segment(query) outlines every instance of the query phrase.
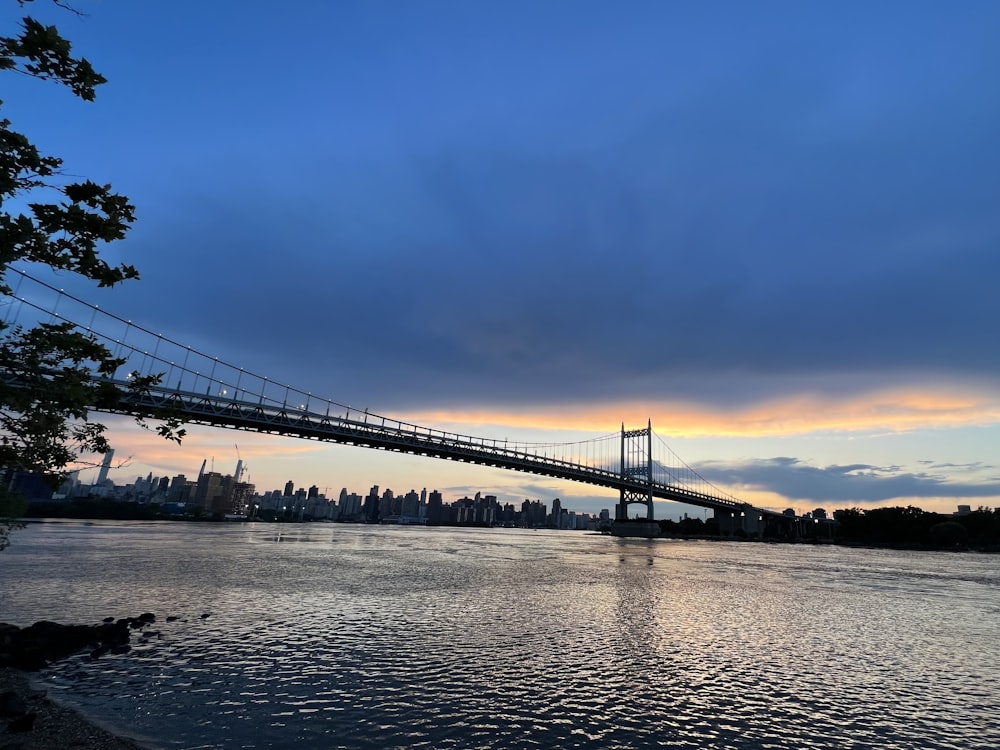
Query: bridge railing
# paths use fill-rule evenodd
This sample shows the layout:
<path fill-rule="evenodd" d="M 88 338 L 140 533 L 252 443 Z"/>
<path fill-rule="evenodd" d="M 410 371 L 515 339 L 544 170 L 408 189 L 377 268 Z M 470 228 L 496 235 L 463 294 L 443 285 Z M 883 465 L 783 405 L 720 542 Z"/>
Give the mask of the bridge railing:
<path fill-rule="evenodd" d="M 157 387 L 149 392 L 162 405 L 182 405 L 187 413 L 196 419 L 210 417 L 213 424 L 230 424 L 240 420 L 246 426 L 271 431 L 275 429 L 343 442 L 366 443 L 408 452 L 450 456 L 486 465 L 498 465 L 613 487 L 625 485 L 640 490 L 645 486 L 642 478 L 624 479 L 615 461 L 583 463 L 572 459 L 545 455 L 526 445 L 511 445 L 504 441 L 439 430 L 367 412 L 332 413 L 307 409 L 304 404 L 289 406 L 287 402 L 258 401 L 242 401 L 230 396 Z M 715 507 L 743 507 L 738 501 L 716 494 L 654 481 L 652 489 L 656 496 Z"/>
<path fill-rule="evenodd" d="M 222 414 L 235 409 L 247 414 L 256 414 L 261 420 L 300 425 L 327 426 L 331 429 L 345 429 L 360 434 L 387 436 L 402 441 L 479 452 L 484 455 L 529 461 L 537 461 L 561 467 L 590 470 L 609 476 L 618 476 L 618 464 L 610 460 L 595 460 L 588 463 L 548 454 L 538 450 L 538 444 L 512 442 L 505 439 L 488 438 L 441 430 L 350 407 L 303 392 L 290 390 L 289 394 L 303 397 L 288 399 L 284 385 L 277 395 L 281 397 L 266 396 L 251 389 L 242 390 L 216 377 L 209 381 L 209 387 L 192 390 L 183 387 L 184 380 L 175 381 L 171 387 L 165 382 L 149 390 L 161 404 L 178 403 L 191 412 L 208 405 L 215 412 Z M 114 380 L 119 386 L 128 387 L 128 376 Z M 194 379 L 195 386 L 205 385 Z M 546 444 L 554 447 L 561 444 Z"/>
<path fill-rule="evenodd" d="M 207 354 L 91 304 L 15 268 L 6 269 L 21 277 L 2 314 L 8 324 L 64 321 L 91 335 L 124 361 L 112 378 L 125 385 L 131 375 L 156 376 L 161 380 L 154 391 L 162 397 L 177 399 L 189 406 L 198 402 L 217 408 L 257 409 L 274 419 L 281 417 L 328 424 L 363 434 L 384 434 L 402 442 L 408 440 L 520 463 L 538 468 L 558 468 L 568 473 L 587 474 L 593 478 L 621 481 L 617 433 L 581 443 L 535 443 L 474 436 L 422 426 L 328 399 L 259 374 Z M 660 466 L 652 478 L 656 491 L 739 506 L 739 501 L 711 486 L 682 462 L 680 467 Z M 590 448 L 600 443 L 601 450 L 585 455 Z M 19 293 L 23 281 L 32 289 Z"/>

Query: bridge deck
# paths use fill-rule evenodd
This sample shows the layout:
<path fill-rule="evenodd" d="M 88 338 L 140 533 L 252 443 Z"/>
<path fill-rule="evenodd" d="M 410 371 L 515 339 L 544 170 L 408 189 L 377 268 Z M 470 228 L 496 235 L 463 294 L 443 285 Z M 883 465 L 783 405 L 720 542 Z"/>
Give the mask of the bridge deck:
<path fill-rule="evenodd" d="M 148 417 L 177 412 L 187 422 L 400 452 L 554 477 L 619 490 L 646 492 L 647 484 L 620 477 L 616 469 L 595 467 L 533 454 L 507 446 L 501 441 L 473 438 L 403 423 L 362 412 L 355 418 L 313 412 L 309 410 L 176 390 L 154 388 L 141 395 L 129 394 L 114 407 L 104 411 Z M 741 509 L 747 506 L 731 500 L 655 482 L 651 490 L 654 497 L 712 509 Z"/>

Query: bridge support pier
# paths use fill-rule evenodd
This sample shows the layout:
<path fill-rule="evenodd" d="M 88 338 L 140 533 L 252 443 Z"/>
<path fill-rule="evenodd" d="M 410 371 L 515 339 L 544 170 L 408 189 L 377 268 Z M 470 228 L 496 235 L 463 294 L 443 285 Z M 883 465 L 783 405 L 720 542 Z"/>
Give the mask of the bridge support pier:
<path fill-rule="evenodd" d="M 620 469 L 623 482 L 619 502 L 616 506 L 615 522 L 612 526 L 611 533 L 616 536 L 653 538 L 660 535 L 660 526 L 654 521 L 653 491 L 652 431 L 650 421 L 644 429 L 626 431 L 623 424 L 621 435 L 621 460 Z M 645 519 L 638 515 L 633 519 L 629 519 L 629 508 L 631 504 L 645 505 Z"/>
<path fill-rule="evenodd" d="M 763 514 L 748 504 L 743 504 L 737 508 L 729 509 L 718 508 L 714 510 L 714 517 L 718 521 L 720 534 L 724 536 L 731 536 L 750 539 L 759 539 L 763 537 L 766 525 Z"/>

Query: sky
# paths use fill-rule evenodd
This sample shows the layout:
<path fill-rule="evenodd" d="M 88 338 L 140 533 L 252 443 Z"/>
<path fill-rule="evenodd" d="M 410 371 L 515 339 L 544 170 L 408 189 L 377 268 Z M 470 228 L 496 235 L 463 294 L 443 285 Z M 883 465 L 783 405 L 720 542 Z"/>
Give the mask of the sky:
<path fill-rule="evenodd" d="M 651 423 L 677 454 L 716 486 L 764 507 L 799 509 L 913 505 L 942 512 L 1000 503 L 1000 49 L 1000 4 L 993 2 L 434 2 L 231 1 L 148 3 L 80 0 L 81 18 L 42 1 L 23 9 L 60 29 L 109 81 L 89 104 L 55 85 L 7 75 L 3 113 L 45 151 L 63 157 L 67 173 L 111 184 L 136 204 L 138 221 L 126 240 L 106 247 L 105 258 L 136 265 L 142 280 L 97 293 L 64 276 L 59 281 L 120 315 L 274 380 L 395 418 L 472 435 L 566 442 Z M 329 491 L 440 489 L 448 500 L 479 490 L 518 503 L 526 497 L 590 512 L 614 506 L 615 494 L 567 482 L 360 449 L 193 427 L 180 447 L 111 417 L 120 483 L 148 473 L 196 475 L 203 459 L 230 473 L 240 452 L 258 489 L 316 485 Z M 21 10 L 11 2 L 1 16 L 5 35 L 15 28 Z M 663 503 L 657 516 L 704 512 Z"/>

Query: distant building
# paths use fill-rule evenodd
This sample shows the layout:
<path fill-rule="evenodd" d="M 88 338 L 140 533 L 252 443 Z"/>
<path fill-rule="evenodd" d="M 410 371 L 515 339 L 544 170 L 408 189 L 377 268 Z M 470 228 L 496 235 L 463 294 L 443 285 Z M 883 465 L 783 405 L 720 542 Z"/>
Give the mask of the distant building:
<path fill-rule="evenodd" d="M 419 518 L 421 505 L 419 496 L 415 490 L 410 490 L 402 499 L 400 516 L 409 519 L 414 519 Z"/>
<path fill-rule="evenodd" d="M 98 474 L 97 483 L 98 485 L 102 485 L 107 481 L 109 472 L 114 454 L 114 449 L 110 447 L 105 454 Z"/>
<path fill-rule="evenodd" d="M 364 521 L 370 523 L 377 523 L 379 519 L 379 489 L 378 485 L 374 485 L 365 499 L 362 509 L 362 513 Z"/>
<path fill-rule="evenodd" d="M 30 501 L 46 501 L 51 499 L 53 494 L 53 487 L 48 478 L 40 474 L 21 471 L 14 471 L 11 477 L 9 487 L 12 492 Z"/>
<path fill-rule="evenodd" d="M 561 515 L 562 511 L 560 498 L 555 498 L 552 503 L 552 508 L 549 525 L 557 529 L 559 528 L 562 521 Z"/>
<path fill-rule="evenodd" d="M 443 502 L 442 496 L 439 491 L 435 490 L 429 493 L 427 501 L 426 518 L 428 524 L 436 525 L 443 522 L 442 514 Z"/>
<path fill-rule="evenodd" d="M 235 484 L 231 476 L 224 476 L 217 472 L 210 471 L 202 474 L 199 478 L 191 502 L 201 507 L 205 512 L 215 514 L 225 514 L 232 513 L 234 509 L 234 494 Z"/>
<path fill-rule="evenodd" d="M 247 514 L 251 504 L 251 500 L 255 493 L 255 487 L 252 483 L 246 482 L 234 482 L 232 492 L 232 497 L 229 510 L 224 512 L 240 514 Z"/>
<path fill-rule="evenodd" d="M 341 493 L 338 503 L 337 520 L 355 522 L 361 520 L 362 508 L 362 497 L 356 493 L 347 493 L 346 487 Z"/>

